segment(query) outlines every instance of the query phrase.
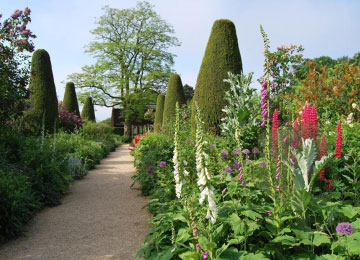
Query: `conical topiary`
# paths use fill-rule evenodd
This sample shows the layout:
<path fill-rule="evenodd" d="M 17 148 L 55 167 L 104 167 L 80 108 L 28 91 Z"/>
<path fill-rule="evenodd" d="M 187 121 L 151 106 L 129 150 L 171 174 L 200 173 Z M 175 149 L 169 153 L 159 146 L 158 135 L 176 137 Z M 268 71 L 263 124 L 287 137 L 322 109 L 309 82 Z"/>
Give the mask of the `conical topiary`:
<path fill-rule="evenodd" d="M 78 116 L 80 116 L 77 98 L 75 88 L 75 86 L 73 82 L 68 82 L 67 84 L 66 82 L 65 92 L 63 100 L 63 104 L 66 108 L 67 111 L 75 113 Z"/>
<path fill-rule="evenodd" d="M 182 82 L 180 76 L 177 74 L 171 74 L 169 81 L 167 90 L 165 98 L 163 116 L 163 125 L 164 125 L 171 123 L 175 118 L 176 104 L 178 101 L 180 107 L 184 104 L 186 104 L 186 101 L 183 88 Z"/>
<path fill-rule="evenodd" d="M 202 62 L 198 76 L 192 103 L 192 125 L 195 130 L 195 102 L 197 102 L 201 111 L 202 119 L 204 122 L 204 130 L 216 133 L 220 133 L 220 120 L 224 115 L 221 109 L 225 106 L 224 93 L 230 89 L 229 83 L 223 81 L 228 78 L 228 71 L 237 74 L 242 73 L 242 63 L 237 38 L 235 26 L 230 20 L 221 19 L 214 22 Z"/>
<path fill-rule="evenodd" d="M 81 118 L 87 121 L 96 121 L 95 116 L 94 107 L 92 102 L 92 98 L 90 96 L 86 98 L 81 114 Z"/>
<path fill-rule="evenodd" d="M 28 118 L 29 123 L 37 130 L 42 127 L 42 122 L 44 122 L 45 131 L 52 133 L 57 128 L 58 110 L 58 102 L 51 64 L 50 57 L 47 51 L 43 49 L 38 49 L 33 53 L 31 64 L 31 70 L 29 87 L 30 93 L 30 107 L 25 116 Z"/>
<path fill-rule="evenodd" d="M 164 104 L 165 100 L 165 95 L 161 94 L 159 94 L 157 98 L 156 109 L 155 113 L 154 126 L 155 132 L 159 133 L 161 130 L 163 119 Z"/>

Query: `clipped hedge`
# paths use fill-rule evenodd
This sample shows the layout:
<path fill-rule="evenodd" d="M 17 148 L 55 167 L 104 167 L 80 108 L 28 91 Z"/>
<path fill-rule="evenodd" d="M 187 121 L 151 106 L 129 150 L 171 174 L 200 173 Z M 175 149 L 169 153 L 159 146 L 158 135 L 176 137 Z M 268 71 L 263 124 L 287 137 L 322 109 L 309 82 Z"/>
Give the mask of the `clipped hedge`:
<path fill-rule="evenodd" d="M 194 95 L 192 102 L 192 126 L 195 130 L 195 106 L 194 102 L 197 102 L 201 110 L 202 118 L 204 122 L 204 130 L 219 134 L 220 132 L 220 122 L 224 114 L 222 110 L 225 104 L 224 96 L 226 91 L 230 89 L 229 83 L 223 81 L 228 77 L 228 71 L 237 74 L 242 73 L 242 62 L 238 45 L 236 30 L 234 24 L 229 20 L 220 19 L 214 22 L 208 42 L 197 79 Z"/>

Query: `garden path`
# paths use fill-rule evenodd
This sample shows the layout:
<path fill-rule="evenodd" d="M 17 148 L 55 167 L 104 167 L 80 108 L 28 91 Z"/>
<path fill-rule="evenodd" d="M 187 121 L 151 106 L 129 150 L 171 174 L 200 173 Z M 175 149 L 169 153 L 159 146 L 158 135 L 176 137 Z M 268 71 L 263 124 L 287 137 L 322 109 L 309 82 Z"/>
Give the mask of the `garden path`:
<path fill-rule="evenodd" d="M 131 177 L 135 171 L 133 164 L 133 157 L 129 155 L 128 145 L 122 145 L 117 150 L 101 161 L 102 162 L 83 179 L 78 181 L 70 188 L 69 194 L 65 196 L 60 207 L 46 208 L 36 215 L 27 227 L 28 233 L 0 247 L 0 260 L 7 260 L 130 260 L 144 239 L 149 227 L 146 223 L 149 218 L 147 211 L 142 208 L 147 201 L 141 196 L 139 190 L 129 189 L 132 182 Z"/>

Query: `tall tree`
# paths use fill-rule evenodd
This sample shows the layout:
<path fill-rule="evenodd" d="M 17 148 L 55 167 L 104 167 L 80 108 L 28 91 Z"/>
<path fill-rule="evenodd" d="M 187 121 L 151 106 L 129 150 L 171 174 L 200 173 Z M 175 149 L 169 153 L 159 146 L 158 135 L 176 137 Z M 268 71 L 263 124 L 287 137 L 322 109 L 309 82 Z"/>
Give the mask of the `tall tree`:
<path fill-rule="evenodd" d="M 90 53 L 96 59 L 96 63 L 92 65 L 83 67 L 83 72 L 70 75 L 69 77 L 75 84 L 93 97 L 94 104 L 111 107 L 121 104 L 130 93 L 131 88 L 136 89 L 141 89 L 150 88 L 157 90 L 166 88 L 167 80 L 171 72 L 174 55 L 168 51 L 169 48 L 180 44 L 176 37 L 173 36 L 174 32 L 173 28 L 165 21 L 153 10 L 153 6 L 145 2 L 138 2 L 135 8 L 123 9 L 122 10 L 111 8 L 107 6 L 103 8 L 104 13 L 97 22 L 97 27 L 90 32 L 95 36 L 95 40 L 88 45 L 86 52 Z"/>

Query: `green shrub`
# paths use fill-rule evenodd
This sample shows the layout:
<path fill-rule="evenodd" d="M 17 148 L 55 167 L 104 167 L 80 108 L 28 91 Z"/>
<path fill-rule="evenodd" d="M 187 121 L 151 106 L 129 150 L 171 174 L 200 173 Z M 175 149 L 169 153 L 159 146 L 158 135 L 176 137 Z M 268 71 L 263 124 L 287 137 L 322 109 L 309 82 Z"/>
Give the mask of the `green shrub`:
<path fill-rule="evenodd" d="M 6 172 L 0 169 L 0 241 L 16 236 L 23 231 L 23 226 L 41 206 L 39 199 L 32 190 L 30 185 L 28 185 L 29 179 L 20 172 L 16 173 L 12 172 Z"/>
<path fill-rule="evenodd" d="M 134 184 L 139 183 L 143 195 L 148 195 L 152 193 L 157 185 L 157 181 L 159 180 L 157 170 L 159 169 L 159 165 L 160 161 L 164 161 L 171 165 L 171 161 L 173 154 L 173 144 L 172 139 L 165 135 L 153 133 L 142 138 L 136 147 L 134 155 L 135 159 L 135 164 L 137 171 L 136 175 L 133 176 Z"/>
<path fill-rule="evenodd" d="M 229 83 L 223 81 L 228 78 L 228 71 L 239 75 L 242 71 L 242 63 L 238 45 L 236 32 L 234 24 L 228 20 L 215 20 L 207 45 L 200 69 L 197 80 L 193 100 L 192 126 L 195 130 L 195 108 L 194 101 L 197 102 L 201 110 L 205 130 L 208 131 L 219 134 L 220 132 L 220 121 L 223 116 L 222 108 L 224 107 L 225 103 L 224 96 L 226 91 L 230 89 Z"/>
<path fill-rule="evenodd" d="M 56 127 L 56 122 L 58 118 L 58 103 L 55 85 L 53 76 L 51 63 L 49 54 L 44 49 L 40 49 L 35 51 L 32 57 L 31 68 L 31 74 L 29 86 L 29 90 L 31 91 L 30 98 L 30 107 L 25 116 L 25 120 L 30 130 L 38 133 L 42 125 L 43 118 L 45 121 L 45 131 L 52 133 Z"/>
<path fill-rule="evenodd" d="M 95 116 L 94 107 L 92 102 L 92 98 L 91 97 L 87 97 L 87 99 L 85 101 L 81 114 L 81 118 L 85 120 L 86 121 L 96 121 Z"/>
<path fill-rule="evenodd" d="M 78 104 L 77 97 L 75 89 L 75 86 L 73 82 L 69 82 L 65 84 L 67 85 L 66 86 L 63 100 L 63 104 L 68 112 L 72 112 L 76 114 L 76 115 L 80 117 L 79 109 Z"/>
<path fill-rule="evenodd" d="M 160 133 L 163 121 L 163 115 L 164 107 L 165 97 L 163 94 L 159 94 L 157 99 L 155 115 L 154 126 L 155 132 Z"/>
<path fill-rule="evenodd" d="M 163 125 L 165 126 L 170 124 L 175 118 L 176 103 L 178 102 L 180 107 L 184 104 L 186 104 L 186 102 L 183 87 L 180 76 L 177 74 L 171 74 L 169 81 L 167 90 L 165 98 L 163 113 Z"/>

